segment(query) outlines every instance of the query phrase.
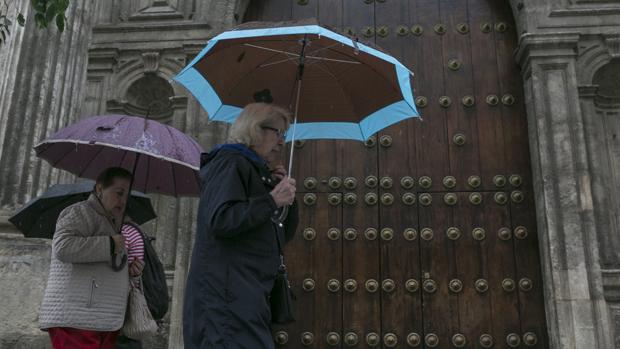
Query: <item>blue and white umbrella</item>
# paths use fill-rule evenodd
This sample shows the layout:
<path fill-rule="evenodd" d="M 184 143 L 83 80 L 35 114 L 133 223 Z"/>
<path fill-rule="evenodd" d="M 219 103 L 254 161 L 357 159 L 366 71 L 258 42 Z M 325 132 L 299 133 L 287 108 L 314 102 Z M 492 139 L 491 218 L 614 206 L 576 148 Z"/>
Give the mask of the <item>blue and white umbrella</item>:
<path fill-rule="evenodd" d="M 232 123 L 245 105 L 257 101 L 264 101 L 291 107 L 295 112 L 295 121 L 287 134 L 286 140 L 305 139 L 346 139 L 364 141 L 378 131 L 402 120 L 419 116 L 415 106 L 411 82 L 412 72 L 396 59 L 378 48 L 321 26 L 314 19 L 292 22 L 249 22 L 222 33 L 209 40 L 207 46 L 173 79 L 183 85 L 196 97 L 211 119 Z"/>

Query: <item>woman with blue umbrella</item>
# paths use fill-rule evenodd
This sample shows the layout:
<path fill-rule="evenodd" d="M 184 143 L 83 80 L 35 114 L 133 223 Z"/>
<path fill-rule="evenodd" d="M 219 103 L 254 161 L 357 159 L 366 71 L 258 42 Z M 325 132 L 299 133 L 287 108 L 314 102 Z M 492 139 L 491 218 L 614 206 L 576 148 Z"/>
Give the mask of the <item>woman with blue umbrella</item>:
<path fill-rule="evenodd" d="M 196 98 L 212 120 L 234 123 L 232 130 L 256 117 L 256 135 L 281 135 L 287 129 L 286 142 L 301 139 L 345 139 L 363 141 L 380 130 L 402 120 L 419 116 L 415 106 L 410 79 L 412 73 L 397 60 L 377 47 L 320 26 L 314 19 L 300 21 L 275 23 L 261 22 L 245 23 L 210 40 L 205 48 L 174 79 L 186 87 Z M 249 256 L 262 254 L 268 246 L 266 238 L 273 229 L 269 217 L 279 213 L 288 202 L 278 199 L 279 186 L 290 180 L 287 176 L 269 193 L 270 176 L 265 167 L 260 170 L 249 170 L 247 163 L 266 161 L 268 153 L 260 153 L 263 144 L 250 142 L 236 151 L 244 154 L 225 160 L 219 154 L 229 154 L 230 149 L 216 150 L 207 157 L 208 162 L 201 170 L 204 186 L 198 216 L 198 230 L 187 288 L 184 318 L 185 348 L 274 348 L 271 336 L 268 297 L 278 260 L 271 261 L 271 270 Z M 285 104 L 293 111 L 292 126 L 260 122 L 263 113 L 252 113 L 252 101 Z M 294 147 L 291 147 L 288 173 L 283 170 L 280 175 L 290 175 Z M 232 256 L 241 256 L 245 267 L 240 268 Z M 284 141 L 271 139 L 272 146 L 282 147 Z M 295 194 L 293 189 L 281 188 L 287 195 Z M 201 298 L 198 290 L 206 291 L 207 297 Z M 252 160 L 252 153 L 259 155 L 257 160 Z"/>

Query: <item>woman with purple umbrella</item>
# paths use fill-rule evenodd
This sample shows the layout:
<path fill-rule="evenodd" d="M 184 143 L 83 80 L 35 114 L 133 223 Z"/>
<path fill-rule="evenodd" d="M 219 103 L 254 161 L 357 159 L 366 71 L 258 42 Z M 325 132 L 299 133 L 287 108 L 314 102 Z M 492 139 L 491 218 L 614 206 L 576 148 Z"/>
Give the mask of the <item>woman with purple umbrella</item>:
<path fill-rule="evenodd" d="M 129 289 L 129 275 L 136 276 L 141 274 L 144 265 L 139 259 L 127 265 L 126 248 L 124 238 L 119 233 L 122 222 L 132 177 L 131 173 L 123 168 L 113 167 L 105 170 L 98 176 L 93 192 L 87 200 L 76 203 L 63 210 L 58 219 L 52 243 L 52 248 L 50 272 L 39 316 L 41 329 L 48 331 L 51 339 L 53 349 L 74 349 L 87 348 L 114 349 L 116 345 L 116 338 L 124 321 Z"/>
<path fill-rule="evenodd" d="M 284 147 L 283 134 L 290 124 L 290 113 L 282 108 L 263 103 L 254 103 L 245 107 L 231 128 L 229 136 L 229 144 L 219 146 L 207 154 L 203 154 L 201 170 L 202 189 L 198 213 L 197 231 L 186 288 L 183 321 L 185 349 L 230 348 L 275 348 L 271 332 L 271 316 L 269 298 L 280 263 L 279 246 L 292 238 L 298 222 L 295 200 L 295 180 L 287 176 L 283 166 L 275 164 Z M 281 212 L 286 205 L 292 205 L 286 216 Z"/>

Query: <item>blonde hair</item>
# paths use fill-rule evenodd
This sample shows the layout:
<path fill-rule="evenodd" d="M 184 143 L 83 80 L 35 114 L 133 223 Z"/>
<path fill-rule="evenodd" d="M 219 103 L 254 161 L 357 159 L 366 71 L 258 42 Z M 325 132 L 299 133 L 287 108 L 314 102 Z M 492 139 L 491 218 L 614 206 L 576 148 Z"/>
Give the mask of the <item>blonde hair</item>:
<path fill-rule="evenodd" d="M 265 103 L 251 103 L 246 106 L 239 115 L 230 129 L 228 139 L 228 143 L 241 143 L 247 146 L 252 146 L 262 144 L 263 140 L 263 136 L 262 127 L 269 126 L 273 128 L 279 119 L 285 122 L 285 130 L 289 128 L 291 115 L 289 111 L 282 107 Z"/>

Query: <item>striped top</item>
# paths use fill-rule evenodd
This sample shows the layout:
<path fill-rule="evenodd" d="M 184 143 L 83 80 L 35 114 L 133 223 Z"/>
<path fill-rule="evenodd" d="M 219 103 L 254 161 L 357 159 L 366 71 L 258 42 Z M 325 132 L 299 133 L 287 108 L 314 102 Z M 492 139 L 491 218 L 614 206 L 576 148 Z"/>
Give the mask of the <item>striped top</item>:
<path fill-rule="evenodd" d="M 144 242 L 141 235 L 140 231 L 133 226 L 128 224 L 123 224 L 121 231 L 124 238 L 127 251 L 127 262 L 130 263 L 137 259 L 143 261 L 144 261 Z"/>

